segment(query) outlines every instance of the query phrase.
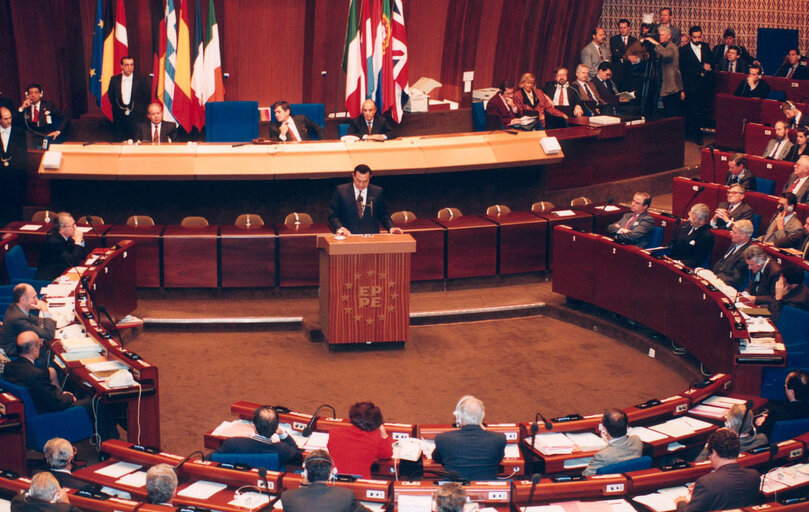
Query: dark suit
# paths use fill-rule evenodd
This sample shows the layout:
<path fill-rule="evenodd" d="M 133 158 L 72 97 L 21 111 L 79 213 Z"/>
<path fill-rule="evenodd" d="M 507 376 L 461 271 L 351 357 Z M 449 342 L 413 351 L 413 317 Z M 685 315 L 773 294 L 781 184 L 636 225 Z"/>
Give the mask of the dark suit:
<path fill-rule="evenodd" d="M 4 226 L 9 222 L 22 219 L 22 209 L 26 196 L 26 170 L 28 159 L 26 135 L 21 127 L 13 125 L 9 128 L 9 135 L 7 144 L 4 148 L 0 140 L 0 157 L 2 161 L 0 165 L 0 226 Z"/>
<path fill-rule="evenodd" d="M 809 69 L 805 66 L 798 63 L 795 68 L 791 77 L 789 78 L 796 80 L 802 80 L 809 79 Z M 774 76 L 779 77 L 788 77 L 790 66 L 788 61 L 780 67 L 779 67 Z"/>
<path fill-rule="evenodd" d="M 776 422 L 797 419 L 802 419 L 809 418 L 809 403 L 802 401 L 781 401 L 768 404 L 768 413 L 763 423 L 758 430 L 769 437 L 771 436 L 773 427 Z"/>
<path fill-rule="evenodd" d="M 713 234 L 708 223 L 692 231 L 692 225 L 688 222 L 684 222 L 678 229 L 673 236 L 671 242 L 671 252 L 670 257 L 674 259 L 679 260 L 688 267 L 695 268 L 701 266 L 712 250 L 713 244 Z"/>
<path fill-rule="evenodd" d="M 367 508 L 358 502 L 355 495 L 350 489 L 330 486 L 323 482 L 316 482 L 306 486 L 283 492 L 281 498 L 284 512 L 370 512 Z"/>
<path fill-rule="evenodd" d="M 754 191 L 756 186 L 755 181 L 755 177 L 749 169 L 745 168 L 742 172 L 737 175 L 732 174 L 730 171 L 727 172 L 724 184 L 728 186 L 738 183 L 748 191 Z"/>
<path fill-rule="evenodd" d="M 28 493 L 17 494 L 12 500 L 10 508 L 11 512 L 82 512 L 80 509 L 68 503 L 64 503 L 60 502 L 52 503 L 48 501 L 35 498 L 28 496 Z"/>
<path fill-rule="evenodd" d="M 311 132 L 315 134 L 317 140 L 325 140 L 325 133 L 322 127 L 318 124 L 312 121 L 307 116 L 301 115 L 290 116 L 294 121 L 297 130 L 302 141 L 312 140 Z M 270 124 L 269 133 L 271 139 L 280 141 L 280 124 L 276 121 Z M 291 130 L 286 134 L 286 141 L 292 141 Z"/>
<path fill-rule="evenodd" d="M 49 471 L 57 480 L 62 488 L 67 488 L 79 490 L 93 490 L 94 485 L 74 477 L 71 473 L 52 469 Z"/>
<path fill-rule="evenodd" d="M 291 436 L 288 436 L 277 443 L 273 443 L 268 439 L 258 436 L 254 437 L 235 437 L 227 438 L 215 452 L 219 453 L 242 454 L 277 453 L 279 458 L 279 465 L 283 466 L 297 454 L 298 450 L 297 446 Z"/>
<path fill-rule="evenodd" d="M 65 239 L 57 231 L 49 233 L 41 249 L 36 276 L 36 279 L 49 281 L 54 279 L 71 266 L 77 266 L 83 263 L 86 251 L 84 246 L 75 243 L 72 238 Z"/>
<path fill-rule="evenodd" d="M 777 319 L 783 306 L 788 305 L 805 311 L 809 311 L 809 290 L 804 283 L 800 283 L 798 286 L 792 289 L 783 296 L 781 300 L 777 300 L 773 299 L 770 303 L 769 308 L 774 320 L 778 320 Z"/>
<path fill-rule="evenodd" d="M 725 54 L 727 50 L 727 45 L 723 43 L 717 45 L 712 49 L 713 55 L 713 63 L 718 67 L 725 59 Z M 740 45 L 735 45 L 740 48 L 741 52 L 739 56 L 739 60 L 743 60 L 748 62 L 752 60 L 750 55 L 746 48 Z"/>
<path fill-rule="evenodd" d="M 628 228 L 630 233 L 619 234 L 618 231 L 626 226 L 632 219 L 634 215 L 632 212 L 628 212 L 617 222 L 609 225 L 607 229 L 608 233 L 614 236 L 617 241 L 637 246 L 643 248 L 647 246 L 651 238 L 654 226 L 655 226 L 654 219 L 648 212 L 643 212 L 632 222 Z"/>
<path fill-rule="evenodd" d="M 618 105 L 619 103 L 617 96 L 616 96 L 618 92 L 617 87 L 612 80 L 602 80 L 597 76 L 591 80 L 591 86 L 595 86 L 596 91 L 601 99 L 605 102 L 612 105 Z"/>
<path fill-rule="evenodd" d="M 794 192 L 796 196 L 799 203 L 805 203 L 809 202 L 809 178 L 803 182 L 803 184 Z M 799 179 L 795 173 L 791 173 L 789 177 L 782 192 L 786 192 L 790 190 L 795 182 Z"/>
<path fill-rule="evenodd" d="M 435 449 L 433 453 L 433 460 L 442 464 L 447 471 L 457 471 L 461 478 L 469 480 L 493 480 L 497 478 L 498 466 L 504 457 L 506 442 L 505 436 L 501 433 L 484 430 L 480 425 L 464 425 L 460 429 L 439 434 L 435 438 Z"/>
<path fill-rule="evenodd" d="M 786 161 L 796 162 L 801 156 L 805 155 L 809 155 L 809 144 L 806 144 L 803 150 L 799 150 L 799 146 L 797 144 L 793 144 L 793 145 L 789 152 L 784 159 Z"/>
<path fill-rule="evenodd" d="M 573 112 L 576 106 L 584 108 L 578 89 L 567 83 L 567 87 L 565 88 L 568 100 L 568 105 L 555 105 L 557 109 L 563 112 L 570 117 L 573 116 Z M 543 87 L 543 91 L 551 100 L 553 102 L 556 91 L 557 81 L 548 81 Z"/>
<path fill-rule="evenodd" d="M 726 59 L 721 59 L 721 61 L 716 64 L 716 70 L 719 71 L 741 73 L 748 74 L 749 64 L 746 59 L 740 58 L 736 59 L 735 65 L 735 69 L 731 72 L 731 63 Z"/>
<path fill-rule="evenodd" d="M 742 220 L 749 220 L 752 222 L 754 212 L 750 206 L 742 202 L 732 209 L 729 203 L 723 202 L 718 205 L 717 209 L 724 209 L 728 211 L 728 215 L 733 221 Z M 730 228 L 724 220 L 717 218 L 715 223 L 712 223 L 712 226 L 721 229 L 729 230 Z"/>
<path fill-rule="evenodd" d="M 734 253 L 729 255 L 728 252 L 735 246 L 731 245 L 728 250 L 714 265 L 712 269 L 715 275 L 721 279 L 725 283 L 738 289 L 742 285 L 746 279 L 748 274 L 748 269 L 743 256 L 744 251 L 750 244 L 749 242 L 736 249 Z"/>
<path fill-rule="evenodd" d="M 755 304 L 760 304 L 769 305 L 775 294 L 775 286 L 781 275 L 781 266 L 773 259 L 769 259 L 764 267 L 757 273 L 753 275 L 745 291 L 755 298 Z"/>
<path fill-rule="evenodd" d="M 594 86 L 591 82 L 586 82 L 587 89 L 586 87 L 577 81 L 571 82 L 571 87 L 577 91 L 585 107 L 585 111 L 589 111 L 589 116 L 597 112 L 599 106 L 606 103 L 600 96 Z"/>
<path fill-rule="evenodd" d="M 623 57 L 628 47 L 632 45 L 637 39 L 630 35 L 627 36 L 627 44 L 624 44 L 622 37 L 619 33 L 618 35 L 612 36 L 609 40 L 609 45 L 611 56 L 611 61 L 614 63 L 618 63 Z"/>
<path fill-rule="evenodd" d="M 770 87 L 768 83 L 763 80 L 759 81 L 755 89 L 751 90 L 750 86 L 746 79 L 740 82 L 733 94 L 734 96 L 741 97 L 747 97 L 765 99 L 769 98 L 770 91 Z"/>
<path fill-rule="evenodd" d="M 381 223 L 385 229 L 390 230 L 393 224 L 384 201 L 382 188 L 371 184 L 367 187 L 362 217 L 359 216 L 353 183 L 348 183 L 337 186 L 329 207 L 329 223 L 335 231 L 343 227 L 347 229 L 353 234 L 368 234 L 379 233 L 379 224 Z"/>
<path fill-rule="evenodd" d="M 17 304 L 13 303 L 8 306 L 3 319 L 3 324 L 0 328 L 0 347 L 4 350 L 7 355 L 12 357 L 17 355 L 17 348 L 16 341 L 19 334 L 23 332 L 31 331 L 36 332 L 39 337 L 44 341 L 53 340 L 55 335 L 56 325 L 55 320 L 48 318 L 42 318 L 24 313 Z"/>
<path fill-rule="evenodd" d="M 137 132 L 137 126 L 146 117 L 147 109 L 151 99 L 151 84 L 147 77 L 132 73 L 132 86 L 129 105 L 124 103 L 122 97 L 122 74 L 115 75 L 109 79 L 108 97 L 111 104 L 116 141 L 124 141 L 129 139 L 136 140 Z"/>
<path fill-rule="evenodd" d="M 24 357 L 20 357 L 6 364 L 2 375 L 5 380 L 24 387 L 28 390 L 39 414 L 64 410 L 74 405 L 73 397 L 62 392 L 50 382 L 48 369 L 36 367 L 31 361 Z"/>
<path fill-rule="evenodd" d="M 178 141 L 176 124 L 168 121 L 162 121 L 160 127 L 159 140 L 161 143 L 176 142 Z M 139 124 L 137 130 L 137 140 L 143 142 L 152 142 L 152 123 L 150 122 Z"/>
<path fill-rule="evenodd" d="M 380 134 L 384 135 L 389 139 L 395 138 L 395 132 L 391 122 L 388 121 L 387 118 L 377 113 L 372 120 L 371 134 Z M 347 134 L 362 138 L 368 134 L 368 128 L 367 123 L 363 115 L 351 119 L 350 122 Z"/>
<path fill-rule="evenodd" d="M 677 506 L 677 512 L 705 512 L 715 510 L 724 510 L 743 507 L 756 504 L 759 498 L 760 475 L 756 470 L 740 467 L 738 463 L 734 462 L 721 466 L 712 472 L 697 479 L 689 502 L 680 502 Z"/>
<path fill-rule="evenodd" d="M 35 147 L 41 145 L 42 139 L 49 133 L 56 131 L 64 132 L 69 120 L 58 107 L 53 102 L 44 99 L 40 100 L 38 122 L 33 122 L 33 105 L 23 110 L 22 114 L 22 122 L 25 129 L 32 133 Z"/>
<path fill-rule="evenodd" d="M 709 101 L 711 85 L 711 77 L 704 69 L 704 64 L 712 64 L 713 57 L 710 47 L 706 42 L 697 43 L 700 49 L 701 58 L 698 58 L 690 43 L 679 49 L 679 62 L 685 95 L 686 134 L 695 137 L 699 137 L 699 129 L 704 123 Z"/>

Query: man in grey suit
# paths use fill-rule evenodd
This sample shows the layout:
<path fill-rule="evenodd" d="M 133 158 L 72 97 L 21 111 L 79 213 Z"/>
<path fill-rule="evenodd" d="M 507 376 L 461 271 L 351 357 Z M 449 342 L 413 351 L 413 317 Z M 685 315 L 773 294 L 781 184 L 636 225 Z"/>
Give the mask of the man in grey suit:
<path fill-rule="evenodd" d="M 750 239 L 753 233 L 753 226 L 751 221 L 747 220 L 736 220 L 731 230 L 731 238 L 732 244 L 725 253 L 714 265 L 712 270 L 717 277 L 730 286 L 740 289 L 741 286 L 745 281 L 748 274 L 748 269 L 743 256 L 744 251 L 750 244 Z"/>
<path fill-rule="evenodd" d="M 283 492 L 281 500 L 285 512 L 371 512 L 359 502 L 353 492 L 349 489 L 327 485 L 333 474 L 333 462 L 329 454 L 324 450 L 315 450 L 309 454 L 304 462 L 304 470 L 305 480 L 308 484 L 295 489 Z"/>
<path fill-rule="evenodd" d="M 614 237 L 616 241 L 638 246 L 642 248 L 647 246 L 651 238 L 654 225 L 654 218 L 647 212 L 651 203 L 651 197 L 649 193 L 645 192 L 638 192 L 634 196 L 630 206 L 631 211 L 623 216 L 619 221 L 609 225 L 607 229 L 608 233 Z"/>
<path fill-rule="evenodd" d="M 752 221 L 754 212 L 751 207 L 743 202 L 745 194 L 745 188 L 738 183 L 730 186 L 727 192 L 728 201 L 719 204 L 711 221 L 711 228 L 718 229 L 730 230 L 735 221 L 744 219 Z"/>
<path fill-rule="evenodd" d="M 609 445 L 597 452 L 583 472 L 585 476 L 595 475 L 597 470 L 604 466 L 641 457 L 643 449 L 643 442 L 636 435 L 627 435 L 628 419 L 627 414 L 620 409 L 612 408 L 606 410 L 602 418 L 602 423 L 598 426 L 602 437 Z"/>
<path fill-rule="evenodd" d="M 771 139 L 768 143 L 765 150 L 761 156 L 770 159 L 779 160 L 783 160 L 791 150 L 793 144 L 789 141 L 788 134 L 788 130 L 786 122 L 782 120 L 775 122 L 774 131 L 775 138 Z"/>
<path fill-rule="evenodd" d="M 761 236 L 760 241 L 766 243 L 770 243 L 777 247 L 784 248 L 797 248 L 804 235 L 803 225 L 797 217 L 795 212 L 797 205 L 797 198 L 792 192 L 784 192 L 779 199 L 779 203 L 777 211 L 771 220 L 765 233 Z"/>
<path fill-rule="evenodd" d="M 2 327 L 0 327 L 0 348 L 5 352 L 7 356 L 14 357 L 18 355 L 17 348 L 17 338 L 22 332 L 31 331 L 35 332 L 42 341 L 49 341 L 54 339 L 56 327 L 56 322 L 52 319 L 46 302 L 38 299 L 35 289 L 29 284 L 23 283 L 15 286 L 12 293 L 13 303 L 9 305 L 4 315 Z"/>
<path fill-rule="evenodd" d="M 790 192 L 795 195 L 799 203 L 805 203 L 809 202 L 809 155 L 802 155 L 796 162 L 793 167 L 794 171 L 789 177 L 785 185 L 783 192 Z"/>
<path fill-rule="evenodd" d="M 607 43 L 606 31 L 600 27 L 596 27 L 592 32 L 592 41 L 583 48 L 580 53 L 580 62 L 589 68 L 589 79 L 593 79 L 596 74 L 598 66 L 601 62 L 609 62 L 611 56 L 609 47 Z"/>

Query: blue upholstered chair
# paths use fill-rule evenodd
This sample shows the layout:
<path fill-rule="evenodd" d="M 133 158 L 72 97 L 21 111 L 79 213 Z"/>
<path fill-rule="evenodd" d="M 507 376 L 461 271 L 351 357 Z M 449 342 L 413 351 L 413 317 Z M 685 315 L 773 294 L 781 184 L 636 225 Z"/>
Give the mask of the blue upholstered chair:
<path fill-rule="evenodd" d="M 786 401 L 784 384 L 787 376 L 791 371 L 797 369 L 809 374 L 809 363 L 800 367 L 791 366 L 785 367 L 766 367 L 762 368 L 762 380 L 760 396 L 772 401 Z"/>
<path fill-rule="evenodd" d="M 755 237 L 759 235 L 760 231 L 761 219 L 761 215 L 757 214 L 753 214 L 751 222 L 752 222 L 753 226 L 753 237 Z"/>
<path fill-rule="evenodd" d="M 777 320 L 776 326 L 782 337 L 787 353 L 787 365 L 791 367 L 800 366 L 805 364 L 809 364 L 809 312 L 787 305 L 782 308 Z"/>
<path fill-rule="evenodd" d="M 278 453 L 217 453 L 215 452 L 210 455 L 212 461 L 223 463 L 239 463 L 247 465 L 253 468 L 263 467 L 268 470 L 275 471 L 283 471 L 286 469 L 281 467 L 279 463 Z"/>
<path fill-rule="evenodd" d="M 348 130 L 350 126 L 350 124 L 346 123 L 342 123 L 338 124 L 338 133 L 340 138 L 341 138 L 348 134 Z"/>
<path fill-rule="evenodd" d="M 49 284 L 49 281 L 39 280 L 35 280 L 36 268 L 28 266 L 25 255 L 21 246 L 17 245 L 9 250 L 5 257 L 5 262 L 8 275 L 8 280 L 11 285 L 16 285 L 22 283 L 28 283 L 37 290 Z"/>
<path fill-rule="evenodd" d="M 663 246 L 664 231 L 663 227 L 655 226 L 653 229 L 651 237 L 647 246 L 647 248 L 654 248 Z"/>
<path fill-rule="evenodd" d="M 91 437 L 94 431 L 91 421 L 86 409 L 82 407 L 71 407 L 62 411 L 40 414 L 38 413 L 30 394 L 26 388 L 0 378 L 0 387 L 12 394 L 23 402 L 25 423 L 26 441 L 27 448 L 31 450 L 42 451 L 45 443 L 53 437 L 62 437 L 71 442 L 77 442 Z"/>
<path fill-rule="evenodd" d="M 474 130 L 477 131 L 487 131 L 487 124 L 486 111 L 484 107 L 484 103 L 482 101 L 472 102 L 472 110 Z"/>
<path fill-rule="evenodd" d="M 769 442 L 773 444 L 799 436 L 809 431 L 809 418 L 803 418 L 805 419 L 782 420 L 774 423 Z"/>
<path fill-rule="evenodd" d="M 259 137 L 259 122 L 258 101 L 233 101 L 231 102 L 210 102 L 206 104 L 206 142 L 249 142 Z"/>
<path fill-rule="evenodd" d="M 14 285 L 0 285 L 0 314 L 4 313 L 7 308 L 13 301 L 13 291 Z"/>
<path fill-rule="evenodd" d="M 774 195 L 775 187 L 775 182 L 774 180 L 758 177 L 756 177 L 755 182 L 755 188 L 756 192 L 758 192 L 770 195 Z"/>
<path fill-rule="evenodd" d="M 603 466 L 596 470 L 596 475 L 623 473 L 647 469 L 650 469 L 652 464 L 652 458 L 649 456 L 643 456 L 641 457 L 619 462 Z"/>

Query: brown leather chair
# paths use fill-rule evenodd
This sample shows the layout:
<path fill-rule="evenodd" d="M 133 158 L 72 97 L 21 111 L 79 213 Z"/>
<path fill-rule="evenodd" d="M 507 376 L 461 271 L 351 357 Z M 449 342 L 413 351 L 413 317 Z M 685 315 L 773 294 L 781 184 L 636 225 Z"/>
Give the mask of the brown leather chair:
<path fill-rule="evenodd" d="M 313 219 L 309 214 L 305 213 L 293 212 L 286 216 L 284 223 L 286 225 L 309 225 L 313 224 Z"/>
<path fill-rule="evenodd" d="M 417 219 L 416 215 L 412 212 L 408 211 L 396 211 L 391 216 L 392 221 L 396 224 L 405 224 L 412 221 Z"/>
<path fill-rule="evenodd" d="M 89 215 L 79 217 L 78 225 L 91 225 L 87 221 L 88 216 L 94 225 L 99 225 L 104 224 L 104 219 L 99 216 Z"/>
<path fill-rule="evenodd" d="M 457 208 L 450 207 L 446 207 L 439 210 L 437 216 L 439 220 L 451 220 L 454 218 L 462 217 L 463 215 L 461 211 Z"/>
<path fill-rule="evenodd" d="M 571 200 L 570 205 L 571 207 L 582 206 L 592 203 L 592 201 L 588 198 L 584 196 L 580 196 Z"/>
<path fill-rule="evenodd" d="M 144 215 L 134 215 L 129 217 L 126 221 L 126 226 L 141 227 L 147 227 L 155 225 L 154 220 L 150 216 Z"/>
<path fill-rule="evenodd" d="M 543 213 L 552 211 L 554 208 L 554 204 L 548 201 L 540 201 L 532 204 L 531 211 L 537 213 Z"/>
<path fill-rule="evenodd" d="M 36 211 L 31 218 L 31 222 L 38 223 L 43 223 L 45 224 L 53 222 L 57 215 L 56 212 L 49 210 L 42 210 L 40 211 Z"/>
<path fill-rule="evenodd" d="M 256 214 L 243 214 L 238 216 L 235 222 L 235 226 L 246 229 L 258 228 L 264 225 L 262 217 Z"/>
<path fill-rule="evenodd" d="M 199 228 L 208 227 L 209 223 L 206 218 L 198 216 L 189 216 L 184 218 L 183 218 L 180 225 L 185 228 Z"/>
<path fill-rule="evenodd" d="M 486 211 L 486 215 L 492 217 L 498 217 L 506 215 L 512 212 L 509 207 L 505 205 L 496 204 L 488 207 Z"/>

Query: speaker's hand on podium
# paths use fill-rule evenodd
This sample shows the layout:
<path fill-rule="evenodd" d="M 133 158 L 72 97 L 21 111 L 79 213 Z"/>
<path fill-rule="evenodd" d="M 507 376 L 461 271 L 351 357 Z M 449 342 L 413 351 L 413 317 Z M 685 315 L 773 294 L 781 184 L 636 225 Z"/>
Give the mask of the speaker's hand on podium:
<path fill-rule="evenodd" d="M 403 234 L 403 230 L 401 228 L 397 227 L 393 227 L 390 229 L 390 233 L 393 234 Z"/>
<path fill-rule="evenodd" d="M 351 235 L 351 231 L 344 227 L 340 227 L 336 232 L 337 236 L 338 235 L 346 236 Z"/>

